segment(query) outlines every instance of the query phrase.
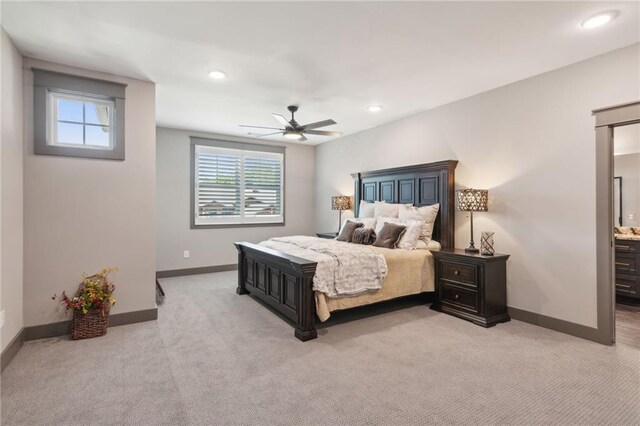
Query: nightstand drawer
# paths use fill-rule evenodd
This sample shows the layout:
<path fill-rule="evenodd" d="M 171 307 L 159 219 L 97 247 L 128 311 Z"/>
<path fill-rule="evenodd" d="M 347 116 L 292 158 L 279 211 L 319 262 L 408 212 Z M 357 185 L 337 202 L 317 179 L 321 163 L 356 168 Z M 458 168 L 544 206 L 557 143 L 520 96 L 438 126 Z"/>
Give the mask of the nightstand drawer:
<path fill-rule="evenodd" d="M 477 287 L 477 266 L 466 265 L 457 263 L 452 263 L 445 261 L 441 261 L 441 278 L 452 281 L 454 281 Z"/>
<path fill-rule="evenodd" d="M 624 257 L 618 255 L 615 259 L 615 269 L 616 273 L 629 274 L 635 275 L 637 270 L 636 267 L 636 257 Z"/>
<path fill-rule="evenodd" d="M 474 313 L 477 313 L 479 309 L 478 292 L 476 291 L 461 288 L 441 281 L 439 284 L 440 288 L 440 301 L 444 304 L 450 304 L 470 311 Z"/>

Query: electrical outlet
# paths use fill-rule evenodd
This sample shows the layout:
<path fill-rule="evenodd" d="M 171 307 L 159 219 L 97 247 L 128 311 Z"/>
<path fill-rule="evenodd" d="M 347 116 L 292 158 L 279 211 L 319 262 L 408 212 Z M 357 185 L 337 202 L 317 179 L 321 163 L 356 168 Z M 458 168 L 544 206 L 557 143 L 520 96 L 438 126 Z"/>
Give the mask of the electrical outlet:
<path fill-rule="evenodd" d="M 190 253 L 189 250 L 184 250 L 183 255 L 183 256 L 185 259 L 190 257 Z"/>
<path fill-rule="evenodd" d="M 1 311 L 0 312 L 0 329 L 4 327 L 5 323 L 5 311 L 3 310 Z"/>
<path fill-rule="evenodd" d="M 628 220 L 632 221 L 633 220 L 635 219 L 635 214 L 633 213 L 629 213 L 628 216 Z"/>

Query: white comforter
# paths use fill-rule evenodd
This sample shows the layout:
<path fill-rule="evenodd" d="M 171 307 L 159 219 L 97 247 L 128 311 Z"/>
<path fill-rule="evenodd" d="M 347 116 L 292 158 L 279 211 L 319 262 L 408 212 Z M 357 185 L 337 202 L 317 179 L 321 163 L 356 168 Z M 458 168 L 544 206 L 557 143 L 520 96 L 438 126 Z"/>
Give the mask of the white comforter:
<path fill-rule="evenodd" d="M 307 259 L 318 263 L 313 284 L 313 290 L 323 292 L 330 297 L 349 296 L 380 289 L 387 274 L 387 266 L 384 256 L 365 246 L 347 243 L 334 240 L 303 236 L 276 237 L 260 243 L 260 245 L 292 255 Z"/>

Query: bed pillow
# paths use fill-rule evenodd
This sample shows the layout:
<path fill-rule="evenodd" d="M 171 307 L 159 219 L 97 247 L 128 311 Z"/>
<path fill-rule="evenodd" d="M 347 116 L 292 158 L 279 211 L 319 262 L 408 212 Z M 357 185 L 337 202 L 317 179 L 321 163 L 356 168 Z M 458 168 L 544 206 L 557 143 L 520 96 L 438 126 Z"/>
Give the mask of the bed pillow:
<path fill-rule="evenodd" d="M 377 233 L 377 237 L 373 244 L 374 246 L 392 249 L 396 248 L 406 229 L 406 227 L 401 225 L 397 225 L 392 223 L 385 223 L 382 227 L 380 233 Z"/>
<path fill-rule="evenodd" d="M 380 233 L 385 223 L 390 223 L 398 225 L 405 226 L 406 230 L 398 244 L 397 248 L 411 250 L 416 249 L 416 243 L 420 240 L 420 236 L 425 222 L 411 220 L 407 221 L 403 221 L 397 218 L 385 217 L 381 217 L 377 219 L 376 228 L 376 234 Z"/>
<path fill-rule="evenodd" d="M 420 237 L 420 239 L 428 243 L 431 239 L 435 222 L 439 209 L 439 204 L 433 204 L 433 205 L 421 207 L 408 206 L 404 205 L 399 209 L 399 219 L 404 221 L 413 220 L 419 220 L 424 222 L 423 228 Z"/>
<path fill-rule="evenodd" d="M 375 216 L 375 205 L 376 204 L 367 202 L 368 201 L 361 200 L 359 208 L 358 217 L 358 218 L 362 219 L 367 218 L 374 218 Z"/>
<path fill-rule="evenodd" d="M 352 238 L 352 242 L 356 244 L 370 245 L 374 243 L 376 239 L 376 234 L 373 228 L 366 228 L 365 226 L 355 229 Z"/>
<path fill-rule="evenodd" d="M 349 222 L 361 223 L 363 224 L 363 228 L 375 230 L 377 222 L 375 218 L 365 218 L 361 219 L 357 218 L 349 218 L 344 221 L 340 230 L 340 234 L 341 233 L 348 221 Z"/>
<path fill-rule="evenodd" d="M 344 225 L 341 231 L 336 240 L 346 242 L 351 242 L 352 240 L 353 234 L 356 229 L 363 227 L 363 223 L 348 220 Z"/>
<path fill-rule="evenodd" d="M 426 242 L 422 240 L 418 240 L 416 244 L 416 249 L 419 250 L 439 251 L 442 248 L 440 243 L 439 242 L 434 240 L 430 240 L 428 244 Z"/>
<path fill-rule="evenodd" d="M 378 218 L 379 217 L 390 217 L 399 218 L 399 211 L 401 207 L 406 205 L 404 204 L 395 204 L 387 203 L 383 201 L 376 201 L 374 204 L 374 217 Z M 405 206 L 411 206 L 410 205 Z"/>

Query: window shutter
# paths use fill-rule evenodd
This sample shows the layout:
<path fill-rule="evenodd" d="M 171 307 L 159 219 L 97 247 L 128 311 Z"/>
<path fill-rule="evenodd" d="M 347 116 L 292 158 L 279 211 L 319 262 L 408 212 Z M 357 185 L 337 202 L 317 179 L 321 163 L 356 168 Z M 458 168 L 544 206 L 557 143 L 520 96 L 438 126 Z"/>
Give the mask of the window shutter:
<path fill-rule="evenodd" d="M 235 143 L 225 141 L 213 141 L 209 144 L 202 144 L 192 141 L 194 154 L 193 161 L 194 172 L 193 225 L 209 225 L 284 224 L 284 148 Z"/>
<path fill-rule="evenodd" d="M 197 192 L 198 196 L 197 203 L 199 217 L 241 216 L 241 154 L 231 150 L 209 149 L 199 146 L 196 154 L 197 186 Z"/>
<path fill-rule="evenodd" d="M 254 152 L 247 152 L 244 159 L 244 194 L 245 216 L 277 216 L 282 214 L 281 190 L 282 186 L 281 178 L 282 172 L 282 159 L 277 156 Z"/>

